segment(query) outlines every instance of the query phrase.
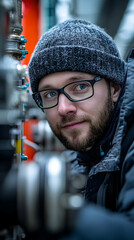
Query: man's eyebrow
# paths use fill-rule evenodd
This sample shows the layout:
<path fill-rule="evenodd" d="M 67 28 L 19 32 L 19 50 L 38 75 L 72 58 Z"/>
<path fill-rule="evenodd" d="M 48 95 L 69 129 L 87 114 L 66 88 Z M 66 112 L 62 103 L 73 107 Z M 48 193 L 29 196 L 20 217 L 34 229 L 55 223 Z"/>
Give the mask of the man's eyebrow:
<path fill-rule="evenodd" d="M 55 88 L 48 84 L 46 85 L 44 85 L 39 88 L 39 91 L 47 89 L 55 89 Z"/>
<path fill-rule="evenodd" d="M 68 80 L 72 81 L 75 80 L 73 81 L 78 80 L 88 79 L 89 77 L 90 76 L 85 77 L 85 74 L 80 73 L 77 75 L 75 75 L 69 78 L 71 79 Z M 95 76 L 91 77 L 94 78 L 94 77 Z"/>

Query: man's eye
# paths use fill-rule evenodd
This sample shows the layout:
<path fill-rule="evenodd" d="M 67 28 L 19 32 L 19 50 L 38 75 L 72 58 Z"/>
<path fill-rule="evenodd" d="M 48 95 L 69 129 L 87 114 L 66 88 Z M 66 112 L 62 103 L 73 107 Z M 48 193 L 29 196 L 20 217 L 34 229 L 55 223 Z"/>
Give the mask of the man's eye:
<path fill-rule="evenodd" d="M 83 83 L 81 84 L 80 84 L 76 86 L 76 90 L 78 90 L 78 91 L 86 89 L 87 85 Z"/>
<path fill-rule="evenodd" d="M 56 92 L 51 92 L 47 94 L 48 99 L 49 98 L 52 98 L 56 96 Z"/>
<path fill-rule="evenodd" d="M 48 99 L 54 98 L 57 94 L 55 93 L 57 92 L 44 92 L 43 97 L 43 98 Z"/>

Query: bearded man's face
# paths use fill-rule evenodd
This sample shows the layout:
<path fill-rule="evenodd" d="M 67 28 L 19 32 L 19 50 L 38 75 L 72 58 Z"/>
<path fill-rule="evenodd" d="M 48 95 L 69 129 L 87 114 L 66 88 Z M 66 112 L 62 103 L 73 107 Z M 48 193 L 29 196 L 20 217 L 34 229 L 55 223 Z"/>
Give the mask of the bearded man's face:
<path fill-rule="evenodd" d="M 68 99 L 64 94 L 60 94 L 59 101 L 58 105 L 52 108 L 45 110 L 46 117 L 54 133 L 65 146 L 69 149 L 80 151 L 84 151 L 93 147 L 97 141 L 101 138 L 103 134 L 106 129 L 109 119 L 114 107 L 114 103 L 117 101 L 118 96 L 115 97 L 114 87 L 107 84 L 106 80 L 102 78 L 102 80 L 94 84 L 94 95 L 90 98 L 86 100 L 78 102 L 73 102 Z M 68 83 L 79 80 L 93 80 L 96 76 L 91 74 L 79 72 L 60 72 L 58 73 L 54 73 L 44 77 L 39 84 L 39 90 L 50 88 L 56 89 L 64 87 Z"/>

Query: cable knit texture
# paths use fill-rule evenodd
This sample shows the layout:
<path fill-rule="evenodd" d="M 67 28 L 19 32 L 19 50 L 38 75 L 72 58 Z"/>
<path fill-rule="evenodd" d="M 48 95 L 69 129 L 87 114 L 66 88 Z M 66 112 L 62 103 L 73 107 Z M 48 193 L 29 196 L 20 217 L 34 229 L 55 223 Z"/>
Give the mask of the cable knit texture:
<path fill-rule="evenodd" d="M 38 86 L 40 79 L 49 74 L 57 72 L 68 71 L 78 71 L 93 74 L 99 75 L 103 77 L 111 80 L 121 85 L 124 81 L 125 75 L 125 62 L 121 58 L 118 51 L 116 46 L 113 40 L 104 30 L 97 26 L 87 21 L 75 19 L 76 20 L 68 20 L 56 25 L 47 32 L 43 34 L 36 47 L 32 55 L 29 65 L 29 76 L 31 84 L 32 91 L 34 92 L 38 91 Z"/>

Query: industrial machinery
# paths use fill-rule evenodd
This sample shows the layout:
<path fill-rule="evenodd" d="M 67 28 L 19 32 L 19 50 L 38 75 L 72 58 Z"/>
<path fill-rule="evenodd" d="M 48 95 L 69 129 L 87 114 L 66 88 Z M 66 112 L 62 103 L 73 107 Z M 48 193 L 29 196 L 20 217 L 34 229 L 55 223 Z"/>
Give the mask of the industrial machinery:
<path fill-rule="evenodd" d="M 0 89 L 0 239 L 6 240 L 11 239 L 56 239 L 72 229 L 75 222 L 75 218 L 78 210 L 83 206 L 83 196 L 79 193 L 85 184 L 85 176 L 71 172 L 70 160 L 72 157 L 70 152 L 64 150 L 57 141 L 53 135 L 44 117 L 34 129 L 35 143 L 38 149 L 37 153 L 31 162 L 23 161 L 26 159 L 23 150 L 23 143 L 24 139 L 23 132 L 23 124 L 26 116 L 29 116 L 30 106 L 26 108 L 29 103 L 28 98 L 30 94 L 28 90 L 27 71 L 26 66 L 22 65 L 21 61 L 28 52 L 25 49 L 26 39 L 21 35 L 22 29 L 21 21 L 22 15 L 21 4 L 21 0 L 1 0 L 0 3 Z"/>

